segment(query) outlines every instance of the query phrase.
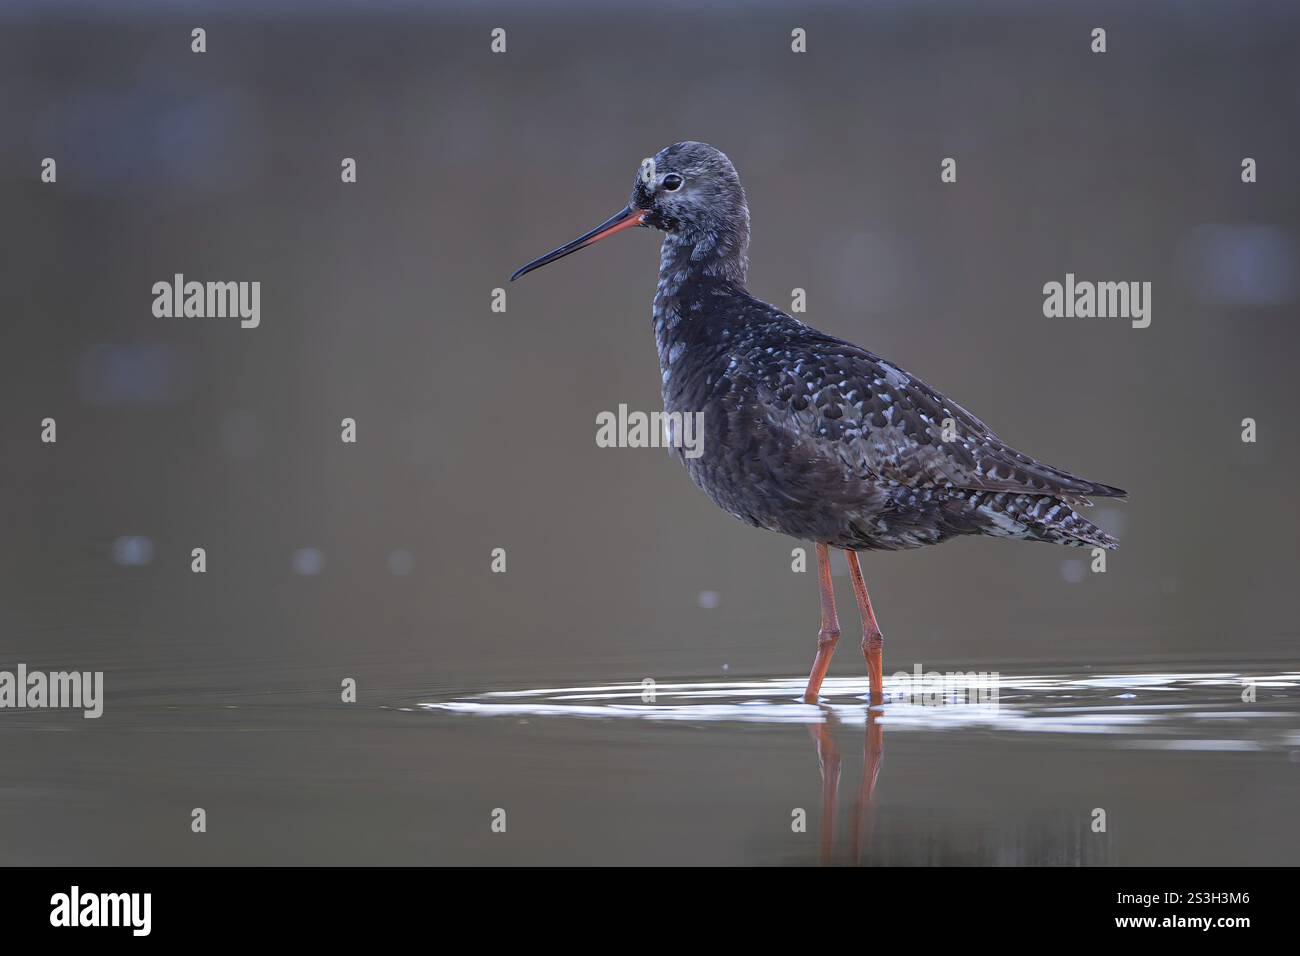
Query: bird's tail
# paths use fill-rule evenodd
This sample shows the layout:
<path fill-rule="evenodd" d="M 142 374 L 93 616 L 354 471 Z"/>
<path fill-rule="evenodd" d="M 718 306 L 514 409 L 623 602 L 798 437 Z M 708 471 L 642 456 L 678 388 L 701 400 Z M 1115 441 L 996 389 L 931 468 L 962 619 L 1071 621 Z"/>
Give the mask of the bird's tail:
<path fill-rule="evenodd" d="M 1067 505 L 1069 513 L 1063 518 L 1040 527 L 1030 526 L 1034 538 L 1068 546 L 1095 548 L 1100 547 L 1106 550 L 1116 550 L 1119 545 L 1119 540 L 1083 517 Z"/>
<path fill-rule="evenodd" d="M 1000 493 L 980 496 L 975 501 L 975 511 L 981 518 L 979 531 L 986 534 L 1040 541 L 1075 547 L 1115 549 L 1120 545 L 1117 539 L 1083 517 L 1075 509 L 1075 505 L 1091 504 L 1084 499 L 1040 495 Z"/>

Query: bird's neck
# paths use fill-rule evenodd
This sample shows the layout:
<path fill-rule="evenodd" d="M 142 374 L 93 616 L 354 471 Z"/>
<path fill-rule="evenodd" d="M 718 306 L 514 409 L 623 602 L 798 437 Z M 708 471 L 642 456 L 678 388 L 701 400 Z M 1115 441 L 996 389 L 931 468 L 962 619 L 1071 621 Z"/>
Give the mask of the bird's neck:
<path fill-rule="evenodd" d="M 668 233 L 662 243 L 659 279 L 653 306 L 654 331 L 666 390 L 670 379 L 671 369 L 689 346 L 694 349 L 709 342 L 718 334 L 712 301 L 720 291 L 744 291 L 748 265 L 747 253 L 748 229 L 742 234 L 730 235 L 713 233 L 694 237 Z"/>
<path fill-rule="evenodd" d="M 661 247 L 661 262 L 659 274 L 659 289 L 670 291 L 693 278 L 702 277 L 727 281 L 741 288 L 745 287 L 748 265 L 747 249 L 749 240 L 747 222 L 744 228 L 713 230 L 692 234 L 666 234 Z"/>
<path fill-rule="evenodd" d="M 661 261 L 654 305 L 657 332 L 661 323 L 671 328 L 682 318 L 689 318 L 688 299 L 693 289 L 721 284 L 729 284 L 741 290 L 745 288 L 748 264 L 748 228 L 731 231 L 709 231 L 691 235 L 671 233 L 666 234 L 661 247 Z"/>

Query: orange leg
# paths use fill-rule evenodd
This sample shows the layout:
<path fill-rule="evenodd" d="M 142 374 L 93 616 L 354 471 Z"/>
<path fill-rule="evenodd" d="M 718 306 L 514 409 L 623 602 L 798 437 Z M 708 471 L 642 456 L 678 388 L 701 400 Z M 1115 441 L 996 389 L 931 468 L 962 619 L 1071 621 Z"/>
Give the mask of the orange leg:
<path fill-rule="evenodd" d="M 869 675 L 870 704 L 879 704 L 883 702 L 883 636 L 877 623 L 861 571 L 856 551 L 849 550 L 845 552 L 862 621 L 863 632 L 862 647 Z"/>
<path fill-rule="evenodd" d="M 821 604 L 821 623 L 816 654 L 803 700 L 808 703 L 816 703 L 833 654 L 840 635 L 840 630 L 835 607 L 828 546 L 819 542 L 816 546 Z"/>

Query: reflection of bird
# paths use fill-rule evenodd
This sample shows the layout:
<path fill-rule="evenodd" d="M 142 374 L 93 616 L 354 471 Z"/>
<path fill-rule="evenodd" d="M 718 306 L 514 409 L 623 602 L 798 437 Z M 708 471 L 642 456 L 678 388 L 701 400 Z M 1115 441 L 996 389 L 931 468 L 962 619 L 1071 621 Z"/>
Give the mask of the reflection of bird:
<path fill-rule="evenodd" d="M 855 552 L 912 548 L 970 533 L 1110 549 L 1118 542 L 1074 511 L 1091 496 L 1123 497 L 1123 490 L 1079 478 L 1037 461 L 1008 446 L 974 415 L 900 368 L 859 347 L 815 330 L 745 291 L 750 215 L 737 173 L 724 153 L 698 142 L 671 145 L 643 163 L 627 207 L 585 235 L 520 268 L 512 279 L 633 226 L 653 227 L 665 232 L 653 315 L 666 412 L 703 412 L 702 454 L 691 458 L 677 450 L 693 480 L 724 510 L 750 525 L 817 542 L 822 615 L 817 651 L 804 699 L 815 702 L 839 635 L 829 562 L 829 546 L 844 549 L 863 620 L 863 641 L 873 701 L 882 698 L 882 641 Z"/>
<path fill-rule="evenodd" d="M 881 724 L 875 713 L 868 709 L 866 715 L 866 729 L 863 748 L 863 765 L 853 810 L 851 834 L 852 864 L 861 864 L 864 845 L 870 847 L 874 798 L 883 756 L 883 736 Z M 822 782 L 820 860 L 823 865 L 833 863 L 841 758 L 832 733 L 835 715 L 828 711 L 827 720 L 808 726 L 816 747 Z"/>

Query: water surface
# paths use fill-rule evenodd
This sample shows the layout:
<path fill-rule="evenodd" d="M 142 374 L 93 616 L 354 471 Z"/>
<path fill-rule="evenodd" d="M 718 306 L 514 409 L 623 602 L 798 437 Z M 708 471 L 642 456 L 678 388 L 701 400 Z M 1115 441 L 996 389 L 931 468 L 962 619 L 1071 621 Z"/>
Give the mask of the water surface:
<path fill-rule="evenodd" d="M 907 680 L 888 677 L 884 704 L 870 707 L 861 678 L 828 678 L 822 705 L 800 703 L 801 677 L 657 680 L 651 702 L 641 681 L 506 688 L 367 686 L 356 705 L 285 684 L 237 693 L 193 685 L 171 688 L 155 674 L 132 691 L 115 694 L 99 722 L 51 713 L 8 714 L 0 736 L 14 770 L 0 790 L 5 863 L 802 864 L 1028 864 L 1077 865 L 1291 863 L 1297 858 L 1296 802 L 1300 795 L 1300 669 L 1292 664 L 1254 662 L 1249 673 L 1211 667 L 1048 669 L 996 675 L 996 701 L 987 699 L 993 676 L 950 681 L 942 693 L 909 697 Z M 189 832 L 190 810 L 202 806 L 208 813 L 208 833 Z M 505 833 L 491 827 L 503 810 Z M 1092 829 L 1104 810 L 1105 833 Z"/>

